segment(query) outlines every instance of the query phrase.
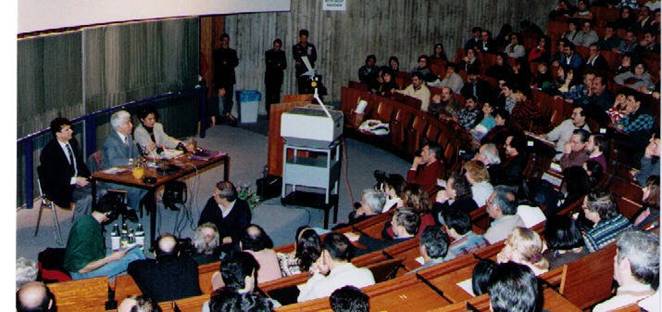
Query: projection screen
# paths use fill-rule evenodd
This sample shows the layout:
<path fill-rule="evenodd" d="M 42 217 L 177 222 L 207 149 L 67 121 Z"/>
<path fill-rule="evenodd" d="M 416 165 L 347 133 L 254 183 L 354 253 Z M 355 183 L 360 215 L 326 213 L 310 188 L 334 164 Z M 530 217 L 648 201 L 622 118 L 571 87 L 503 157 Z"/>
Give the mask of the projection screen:
<path fill-rule="evenodd" d="M 47 30 L 124 21 L 139 20 L 158 18 L 190 16 L 258 12 L 290 11 L 290 0 L 47 0 L 19 0 L 18 5 L 18 34 Z"/>

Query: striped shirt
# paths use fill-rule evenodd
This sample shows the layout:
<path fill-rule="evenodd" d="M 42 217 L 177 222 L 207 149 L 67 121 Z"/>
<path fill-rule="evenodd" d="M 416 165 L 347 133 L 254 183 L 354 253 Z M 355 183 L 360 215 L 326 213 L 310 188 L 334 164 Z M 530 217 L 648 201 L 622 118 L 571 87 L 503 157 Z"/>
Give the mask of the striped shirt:
<path fill-rule="evenodd" d="M 593 252 L 602 248 L 615 241 L 618 235 L 632 226 L 629 220 L 619 213 L 617 216 L 607 220 L 602 220 L 591 229 L 584 234 L 584 238 L 585 244 L 589 252 Z"/>

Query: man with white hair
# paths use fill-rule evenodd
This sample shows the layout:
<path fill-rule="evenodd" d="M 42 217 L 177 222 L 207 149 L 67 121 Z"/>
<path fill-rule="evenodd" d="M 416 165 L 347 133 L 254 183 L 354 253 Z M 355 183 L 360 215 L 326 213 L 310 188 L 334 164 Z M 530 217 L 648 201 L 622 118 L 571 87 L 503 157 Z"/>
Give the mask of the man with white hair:
<path fill-rule="evenodd" d="M 659 284 L 659 239 L 653 234 L 640 231 L 626 231 L 621 234 L 616 242 L 617 248 L 617 252 L 614 258 L 614 279 L 619 285 L 615 296 L 595 306 L 593 311 L 611 311 L 634 303 L 645 304 L 647 299 L 654 295 Z M 659 304 L 659 296 L 656 303 Z"/>
<path fill-rule="evenodd" d="M 133 126 L 131 122 L 131 116 L 127 111 L 121 110 L 112 114 L 110 121 L 112 129 L 103 146 L 103 168 L 108 168 L 118 166 L 124 166 L 129 165 L 129 159 L 137 159 L 141 156 L 135 142 L 132 137 L 132 132 Z M 111 184 L 111 188 L 116 189 L 127 190 L 127 204 L 129 207 L 125 216 L 133 222 L 139 222 L 134 209 L 138 208 L 141 200 L 146 193 L 143 189 L 121 185 Z"/>
<path fill-rule="evenodd" d="M 35 262 L 29 259 L 23 257 L 19 257 L 16 262 L 16 286 L 18 290 L 21 286 L 30 282 L 35 281 L 38 273 L 37 267 Z"/>
<path fill-rule="evenodd" d="M 496 181 L 496 177 L 499 176 L 501 168 L 501 161 L 498 150 L 495 144 L 491 143 L 487 143 L 489 144 L 484 144 L 479 148 L 479 152 L 474 156 L 474 160 L 481 161 L 487 168 L 490 178 L 490 182 L 494 185 Z"/>

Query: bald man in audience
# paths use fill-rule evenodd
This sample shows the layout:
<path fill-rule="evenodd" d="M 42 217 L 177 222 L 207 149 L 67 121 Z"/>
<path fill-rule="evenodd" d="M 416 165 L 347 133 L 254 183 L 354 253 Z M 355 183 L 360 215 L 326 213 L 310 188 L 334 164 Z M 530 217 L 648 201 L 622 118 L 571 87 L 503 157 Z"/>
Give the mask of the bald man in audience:
<path fill-rule="evenodd" d="M 186 254 L 180 254 L 176 237 L 167 233 L 160 236 L 157 241 L 156 255 L 156 259 L 146 259 L 133 262 L 129 265 L 128 272 L 136 282 L 144 295 L 158 302 L 173 300 L 194 296 L 201 294 L 199 286 L 197 263 L 193 258 Z"/>
<path fill-rule="evenodd" d="M 18 312 L 39 311 L 57 311 L 54 303 L 53 296 L 45 285 L 41 282 L 30 282 L 23 285 L 16 293 L 16 309 Z"/>
<path fill-rule="evenodd" d="M 156 309 L 158 305 L 151 300 L 142 296 L 130 296 L 125 299 L 122 302 L 119 306 L 117 312 L 144 312 L 161 311 Z"/>

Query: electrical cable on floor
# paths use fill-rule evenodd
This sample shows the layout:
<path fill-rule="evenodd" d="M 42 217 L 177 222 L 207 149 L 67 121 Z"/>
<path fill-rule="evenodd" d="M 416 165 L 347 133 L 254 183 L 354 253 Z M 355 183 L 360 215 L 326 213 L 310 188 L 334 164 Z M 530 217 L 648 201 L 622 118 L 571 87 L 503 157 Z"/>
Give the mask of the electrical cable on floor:
<path fill-rule="evenodd" d="M 345 185 L 349 194 L 350 198 L 350 202 L 353 203 L 355 202 L 352 190 L 349 183 L 348 178 L 348 161 L 347 146 L 346 141 L 344 137 L 342 137 L 341 142 L 342 156 L 341 163 L 341 167 L 344 168 L 343 173 L 344 171 L 344 176 L 343 180 L 345 181 Z"/>

